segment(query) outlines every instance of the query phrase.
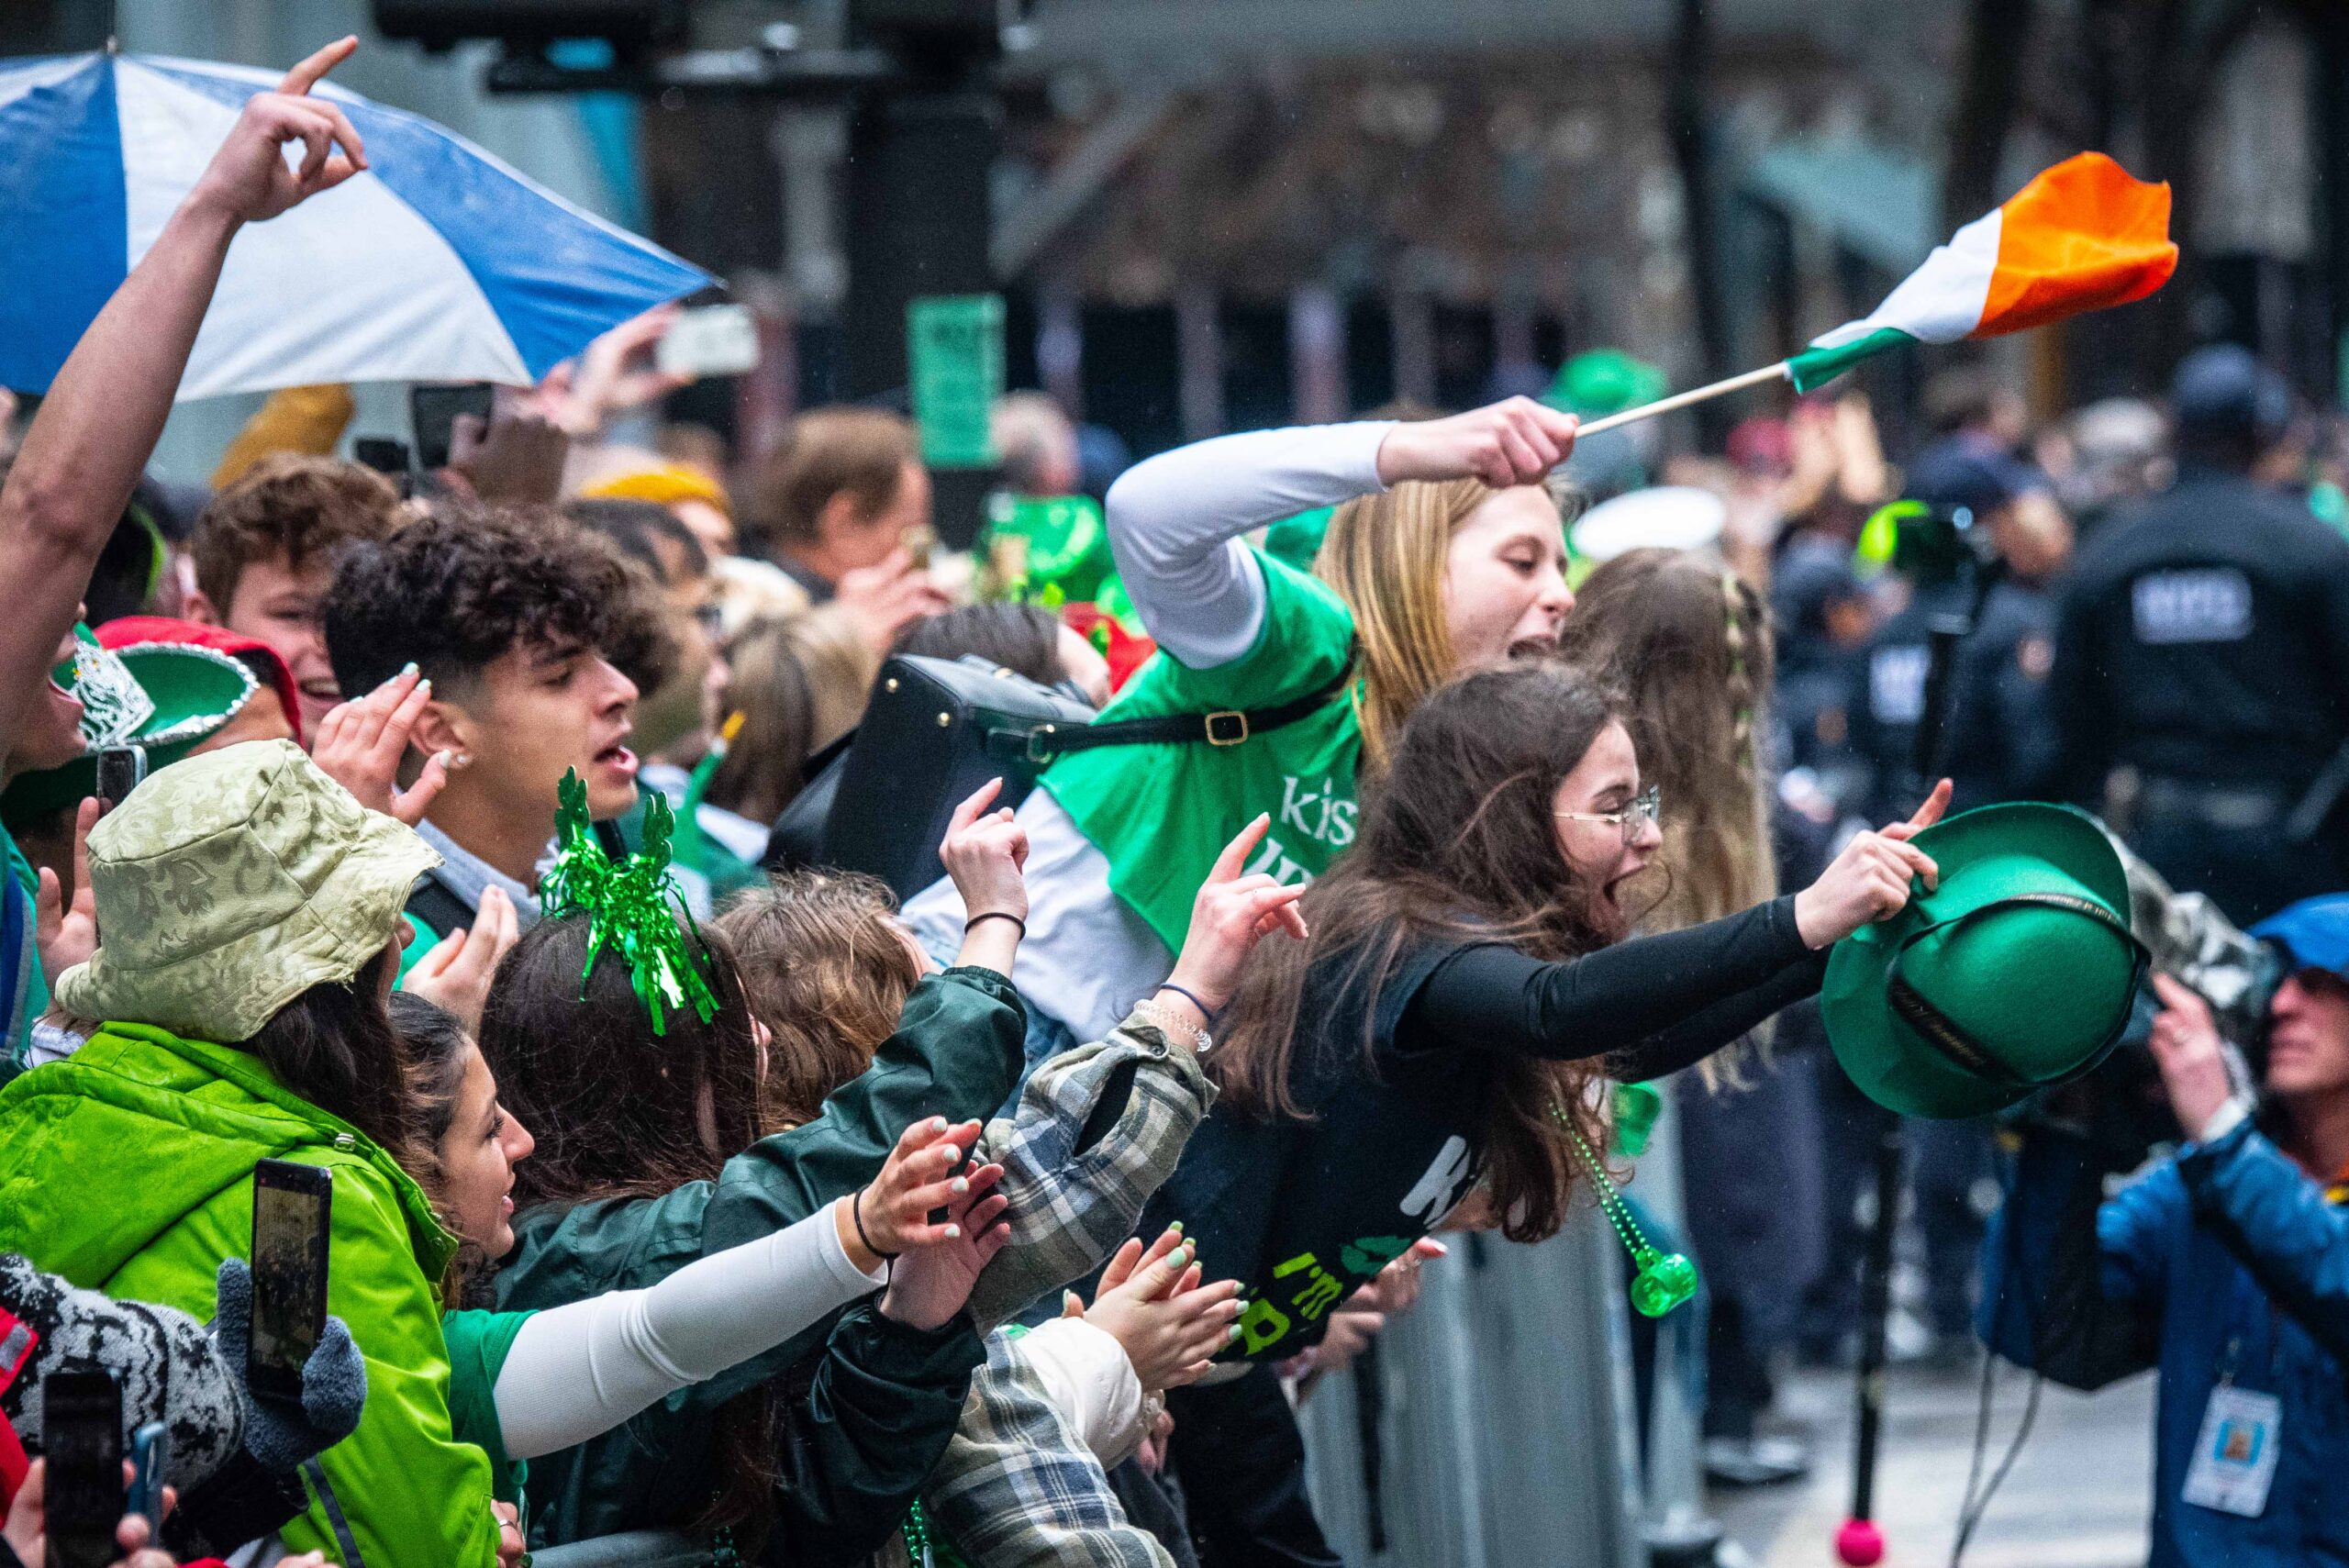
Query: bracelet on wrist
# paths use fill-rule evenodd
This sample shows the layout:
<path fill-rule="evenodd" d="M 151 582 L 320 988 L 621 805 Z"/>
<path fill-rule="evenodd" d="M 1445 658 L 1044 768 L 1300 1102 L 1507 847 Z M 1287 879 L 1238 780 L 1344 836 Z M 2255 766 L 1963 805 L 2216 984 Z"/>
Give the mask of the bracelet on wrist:
<path fill-rule="evenodd" d="M 1024 940 L 1027 934 L 1024 919 L 1020 917 L 1006 911 L 985 911 L 970 917 L 966 921 L 964 929 L 966 936 L 977 924 L 990 920 L 1002 920 L 1010 922 L 1018 928 L 1020 939 Z"/>
<path fill-rule="evenodd" d="M 1208 1005 L 1198 995 L 1186 987 L 1169 981 L 1159 984 L 1155 989 L 1159 992 L 1170 992 L 1183 997 L 1197 1009 L 1212 1029 L 1219 1020 L 1221 1009 Z"/>
<path fill-rule="evenodd" d="M 1150 998 L 1136 1002 L 1133 1010 L 1136 1015 L 1155 1025 L 1163 1033 L 1188 1044 L 1195 1053 L 1203 1055 L 1211 1049 L 1213 1041 L 1208 1032 L 1176 1017 L 1168 1009 Z"/>
<path fill-rule="evenodd" d="M 860 1243 L 874 1256 L 885 1261 L 892 1261 L 898 1257 L 899 1253 L 884 1251 L 872 1241 L 862 1220 L 861 1207 L 863 1189 L 859 1189 L 852 1197 L 852 1212 L 853 1226 Z"/>

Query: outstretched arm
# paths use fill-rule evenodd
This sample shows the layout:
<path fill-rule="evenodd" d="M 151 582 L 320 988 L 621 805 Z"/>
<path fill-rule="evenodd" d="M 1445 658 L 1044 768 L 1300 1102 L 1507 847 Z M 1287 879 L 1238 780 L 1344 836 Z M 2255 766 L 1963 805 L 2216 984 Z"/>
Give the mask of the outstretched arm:
<path fill-rule="evenodd" d="M 36 691 L 73 617 L 93 566 L 128 501 L 161 432 L 230 244 L 244 222 L 266 220 L 365 167 L 361 141 L 339 108 L 305 95 L 357 46 L 349 37 L 317 53 L 289 72 L 278 91 L 250 98 L 212 161 L 147 253 L 85 332 L 46 395 L 0 495 L 0 578 L 16 585 L 12 614 L 0 626 L 0 751 L 16 728 L 22 696 Z M 288 168 L 280 148 L 298 139 L 306 149 L 299 169 Z"/>
<path fill-rule="evenodd" d="M 1112 486 L 1107 500 L 1108 528 L 1122 582 L 1151 634 L 1170 655 L 1191 669 L 1210 669 L 1243 657 L 1255 643 L 1266 604 L 1261 564 L 1239 539 L 1246 532 L 1314 507 L 1333 506 L 1408 480 L 1438 481 L 1474 477 L 1496 487 L 1537 483 L 1572 450 L 1576 421 L 1528 399 L 1515 398 L 1450 418 L 1407 424 L 1376 421 L 1252 432 L 1199 442 L 1138 463 Z"/>

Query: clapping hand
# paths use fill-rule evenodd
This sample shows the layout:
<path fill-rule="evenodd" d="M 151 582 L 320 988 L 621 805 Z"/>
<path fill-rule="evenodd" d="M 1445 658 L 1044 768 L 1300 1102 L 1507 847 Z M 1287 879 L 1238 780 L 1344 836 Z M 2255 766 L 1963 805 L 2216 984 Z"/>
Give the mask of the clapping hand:
<path fill-rule="evenodd" d="M 960 1221 L 931 1225 L 928 1216 L 970 1192 L 972 1178 L 951 1175 L 980 1135 L 981 1123 L 974 1120 L 957 1127 L 933 1116 L 906 1129 L 875 1180 L 841 1206 L 838 1219 L 841 1240 L 861 1270 L 869 1273 L 884 1257 L 947 1240 L 950 1226 L 959 1228 Z"/>
<path fill-rule="evenodd" d="M 1000 1165 L 988 1163 L 954 1181 L 946 1206 L 946 1223 L 930 1229 L 935 1240 L 915 1243 L 894 1265 L 879 1308 L 883 1315 L 918 1329 L 936 1329 L 963 1309 L 979 1275 L 1009 1238 L 1009 1225 L 1000 1220 L 1008 1198 L 991 1191 L 1004 1173 Z"/>
<path fill-rule="evenodd" d="M 1911 878 L 1921 878 L 1927 892 L 1938 887 L 1939 868 L 1931 857 L 1906 840 L 1940 820 L 1951 798 L 1952 783 L 1943 778 L 1909 820 L 1855 835 L 1813 884 L 1796 895 L 1795 913 L 1798 929 L 1806 945 L 1814 950 L 1825 948 L 1867 924 L 1898 914 L 1909 901 Z"/>
<path fill-rule="evenodd" d="M 1228 1279 L 1202 1285 L 1194 1244 L 1182 1240 L 1180 1227 L 1172 1227 L 1146 1250 L 1139 1238 L 1127 1240 L 1105 1269 L 1092 1307 L 1084 1308 L 1073 1293 L 1064 1297 L 1064 1315 L 1080 1317 L 1116 1338 L 1126 1352 L 1146 1396 L 1195 1382 L 1209 1369 L 1213 1356 L 1231 1342 L 1240 1311 L 1238 1281 Z"/>

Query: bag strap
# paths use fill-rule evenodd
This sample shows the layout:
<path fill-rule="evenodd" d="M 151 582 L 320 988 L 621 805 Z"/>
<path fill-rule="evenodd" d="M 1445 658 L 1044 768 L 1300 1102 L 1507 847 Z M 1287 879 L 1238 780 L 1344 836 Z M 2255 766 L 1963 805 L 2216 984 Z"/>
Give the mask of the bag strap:
<path fill-rule="evenodd" d="M 1065 728 L 1050 722 L 1029 729 L 990 729 L 986 737 L 989 751 L 1022 757 L 1040 765 L 1063 755 L 1111 746 L 1203 742 L 1215 747 L 1236 747 L 1257 736 L 1279 730 L 1313 715 L 1343 691 L 1353 679 L 1358 657 L 1358 643 L 1350 642 L 1345 661 L 1333 677 L 1306 695 L 1266 708 L 1166 715 Z"/>
<path fill-rule="evenodd" d="M 2132 996 L 2146 966 L 2146 951 L 2126 924 L 2098 901 L 2078 895 L 2042 892 L 2020 894 L 1982 905 L 1945 923 L 1913 933 L 1895 955 L 1887 973 L 1887 999 L 1896 1014 L 1921 1039 L 1954 1064 L 1977 1076 L 2015 1088 L 2037 1088 L 2065 1080 L 2032 1080 L 2017 1073 L 1913 986 L 1901 973 L 1899 965 L 1909 946 L 1933 929 L 1954 929 L 1997 910 L 2020 906 L 2058 909 L 2090 917 L 2121 935 L 2134 954 L 2131 993 Z M 2130 1010 L 2125 1005 L 2103 1042 L 2109 1047 L 2126 1026 Z M 2102 1051 L 2076 1072 L 2085 1072 L 2102 1057 Z"/>

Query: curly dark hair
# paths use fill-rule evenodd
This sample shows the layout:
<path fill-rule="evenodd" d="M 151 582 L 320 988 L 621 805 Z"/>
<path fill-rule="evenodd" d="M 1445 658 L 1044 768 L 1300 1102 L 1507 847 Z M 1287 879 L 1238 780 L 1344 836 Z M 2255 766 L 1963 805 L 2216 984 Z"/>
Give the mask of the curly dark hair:
<path fill-rule="evenodd" d="M 593 650 L 649 692 L 663 682 L 674 655 L 650 577 L 605 540 L 549 508 L 465 509 L 444 506 L 379 543 L 360 547 L 343 559 L 323 607 L 325 636 L 337 680 L 344 693 L 363 695 L 411 662 L 443 690 L 462 684 L 508 651 L 523 645 L 558 657 Z"/>

